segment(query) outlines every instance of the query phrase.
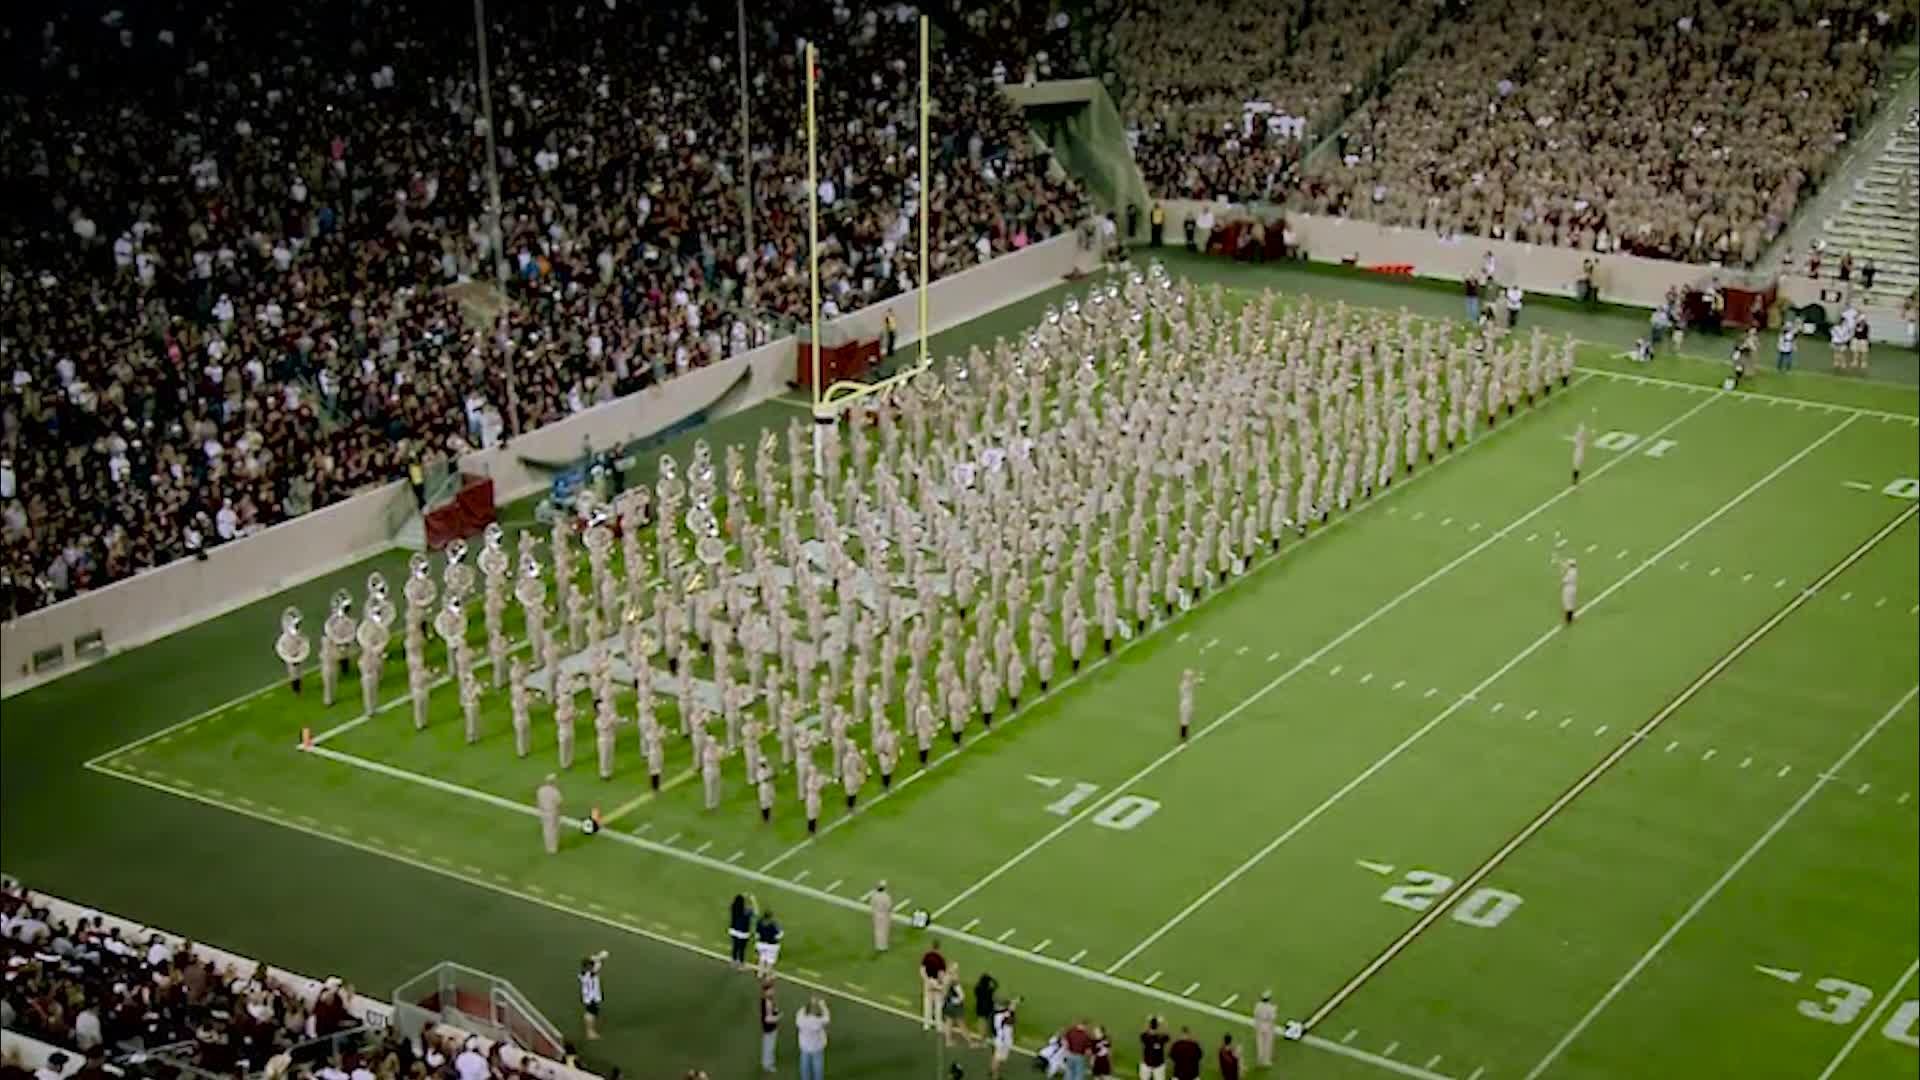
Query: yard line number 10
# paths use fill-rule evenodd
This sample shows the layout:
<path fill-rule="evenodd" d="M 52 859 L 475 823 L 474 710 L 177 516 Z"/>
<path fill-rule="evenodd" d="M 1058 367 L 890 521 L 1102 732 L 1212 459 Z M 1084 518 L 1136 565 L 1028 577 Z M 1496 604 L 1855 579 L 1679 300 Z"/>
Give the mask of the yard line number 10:
<path fill-rule="evenodd" d="M 1124 795 L 1110 802 L 1091 817 L 1093 823 L 1107 828 L 1124 831 L 1133 829 L 1154 815 L 1161 806 L 1156 800 L 1137 795 Z M 1044 807 L 1048 812 L 1063 817 L 1070 817 L 1076 808 L 1099 790 L 1097 785 L 1077 781 L 1066 794 Z"/>

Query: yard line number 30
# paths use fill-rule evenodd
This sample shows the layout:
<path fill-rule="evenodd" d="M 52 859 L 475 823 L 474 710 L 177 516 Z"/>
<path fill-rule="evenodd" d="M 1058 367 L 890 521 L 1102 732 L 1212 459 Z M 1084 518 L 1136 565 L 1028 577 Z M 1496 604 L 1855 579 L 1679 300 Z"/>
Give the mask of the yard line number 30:
<path fill-rule="evenodd" d="M 1803 1000 L 1797 1003 L 1797 1010 L 1802 1016 L 1838 1025 L 1851 1025 L 1874 999 L 1874 991 L 1869 987 L 1840 978 L 1828 977 L 1815 982 L 1814 988 L 1822 997 L 1818 1000 Z M 1887 1038 L 1911 1047 L 1920 1047 L 1920 1000 L 1907 1000 L 1898 1007 L 1881 1029 L 1881 1033 Z"/>
<path fill-rule="evenodd" d="M 1497 889 L 1482 887 L 1467 895 L 1450 913 L 1455 921 L 1471 926 L 1490 929 L 1498 926 L 1523 904 L 1523 899 L 1516 894 Z M 1451 890 L 1455 883 L 1453 878 L 1426 870 L 1409 870 L 1403 876 L 1403 882 L 1388 888 L 1380 897 L 1382 901 L 1416 911 L 1425 911 L 1439 898 Z"/>

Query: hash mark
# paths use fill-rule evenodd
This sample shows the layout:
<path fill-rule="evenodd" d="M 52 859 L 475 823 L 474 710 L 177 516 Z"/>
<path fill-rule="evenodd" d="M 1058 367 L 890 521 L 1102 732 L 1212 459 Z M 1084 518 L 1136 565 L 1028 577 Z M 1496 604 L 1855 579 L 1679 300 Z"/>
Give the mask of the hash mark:
<path fill-rule="evenodd" d="M 1911 796 L 1911 792 L 1903 792 L 1896 801 L 1896 805 L 1903 805 L 1908 802 Z"/>
<path fill-rule="evenodd" d="M 1783 765 L 1782 767 L 1776 775 L 1776 778 L 1783 778 L 1788 775 L 1791 769 L 1791 765 Z"/>
<path fill-rule="evenodd" d="M 1239 994 L 1235 993 L 1223 1001 L 1219 1005 L 1220 1008 L 1229 1008 L 1238 1000 Z"/>
<path fill-rule="evenodd" d="M 1709 572 L 1709 577 L 1717 577 L 1721 571 L 1720 566 L 1714 566 Z"/>
<path fill-rule="evenodd" d="M 1143 981 L 1143 985 L 1151 986 L 1160 978 L 1163 972 L 1156 970 Z"/>
<path fill-rule="evenodd" d="M 1358 1036 L 1359 1029 L 1350 1029 L 1342 1039 L 1342 1044 L 1349 1044 Z"/>
<path fill-rule="evenodd" d="M 1469 1076 L 1466 1080 L 1478 1080 L 1484 1073 L 1484 1067 L 1477 1067 Z M 1767 404 L 1772 405 L 1773 403 L 1770 398 Z"/>
<path fill-rule="evenodd" d="M 1538 714 L 1539 710 L 1537 709 L 1530 709 L 1523 719 L 1529 721 L 1535 718 Z"/>
<path fill-rule="evenodd" d="M 694 849 L 694 854 L 702 854 L 712 846 L 712 840 L 710 839 L 702 842 L 699 846 Z"/>
<path fill-rule="evenodd" d="M 666 845 L 670 846 L 674 844 L 680 839 L 683 834 L 680 832 L 676 832 L 664 841 Z"/>
<path fill-rule="evenodd" d="M 1391 1057 L 1394 1052 L 1400 1045 L 1398 1041 L 1393 1041 L 1381 1053 L 1381 1057 Z"/>
<path fill-rule="evenodd" d="M 1017 931 L 1013 928 L 1009 928 L 1001 933 L 996 939 L 997 942 L 1003 943 Z"/>
<path fill-rule="evenodd" d="M 1604 734 L 1608 729 L 1608 725 L 1603 724 L 1595 729 L 1594 734 L 1597 737 Z"/>
<path fill-rule="evenodd" d="M 1081 959 L 1086 955 L 1087 951 L 1084 947 L 1067 960 L 1069 964 L 1078 964 Z"/>
<path fill-rule="evenodd" d="M 1534 542 L 1538 536 L 1538 532 L 1530 533 L 1526 538 L 1526 542 Z"/>
<path fill-rule="evenodd" d="M 1248 646 L 1243 645 L 1236 650 L 1236 656 L 1244 656 L 1249 650 Z"/>
<path fill-rule="evenodd" d="M 1569 727 L 1572 721 L 1572 717 L 1565 717 L 1558 726 L 1562 729 Z"/>
<path fill-rule="evenodd" d="M 1596 551 L 1598 547 L 1597 543 L 1590 543 L 1585 550 L 1585 552 L 1590 554 Z"/>
<path fill-rule="evenodd" d="M 1374 673 L 1370 672 L 1366 672 L 1359 681 L 1361 685 L 1365 685 L 1371 682 L 1374 677 Z"/>
<path fill-rule="evenodd" d="M 1049 938 L 1044 940 L 1032 947 L 1031 951 L 1036 954 L 1042 953 L 1051 943 L 1051 939 Z"/>
<path fill-rule="evenodd" d="M 1670 753 L 1677 749 L 1679 742 L 1675 740 L 1669 743 L 1665 748 L 1664 752 Z"/>
<path fill-rule="evenodd" d="M 1403 688 L 1406 684 L 1406 680 L 1402 679 L 1394 683 L 1391 689 L 1397 691 Z"/>
<path fill-rule="evenodd" d="M 1431 698 L 1437 695 L 1439 692 L 1437 688 L 1430 687 L 1423 697 L 1427 698 Z"/>
<path fill-rule="evenodd" d="M 1504 710 L 1504 702 L 1496 702 L 1491 708 L 1490 712 L 1496 714 Z"/>
<path fill-rule="evenodd" d="M 1781 578 L 1775 581 L 1773 586 L 1776 590 L 1784 587 L 1786 583 L 1786 578 Z"/>
<path fill-rule="evenodd" d="M 1625 558 L 1627 554 L 1627 549 L 1620 549 L 1616 555 L 1616 560 L 1621 560 Z"/>
<path fill-rule="evenodd" d="M 1711 760 L 1717 753 L 1717 749 L 1709 748 L 1703 754 L 1701 760 L 1703 762 Z"/>
<path fill-rule="evenodd" d="M 1436 1054 L 1426 1062 L 1424 1068 L 1430 1071 L 1442 1060 L 1442 1055 Z"/>
<path fill-rule="evenodd" d="M 1270 654 L 1266 662 L 1274 662 L 1278 660 L 1280 655 L 1278 652 Z"/>
<path fill-rule="evenodd" d="M 981 922 L 980 918 L 975 918 L 970 920 L 962 927 L 960 932 L 964 934 L 969 932 Z"/>
<path fill-rule="evenodd" d="M 732 854 L 727 860 L 728 863 L 736 863 L 743 858 L 746 853 L 744 849 L 741 849 Z"/>
<path fill-rule="evenodd" d="M 1182 992 L 1182 996 L 1191 997 L 1195 991 L 1202 985 L 1198 982 L 1192 984 Z"/>
<path fill-rule="evenodd" d="M 1190 636 L 1190 632 L 1182 632 L 1176 639 L 1176 644 L 1186 642 Z"/>
<path fill-rule="evenodd" d="M 1450 526 L 1454 519 L 1450 515 L 1441 522 L 1442 527 Z"/>
<path fill-rule="evenodd" d="M 1329 671 L 1329 677 L 1338 677 L 1343 669 L 1344 665 L 1337 664 Z"/>
<path fill-rule="evenodd" d="M 792 880 L 797 884 L 801 882 L 810 875 L 811 871 L 809 870 L 803 870 L 796 874 Z"/>
<path fill-rule="evenodd" d="M 1842 593 L 1841 599 L 1843 602 L 1851 600 L 1853 594 L 1850 590 Z"/>
<path fill-rule="evenodd" d="M 1752 763 L 1754 759 L 1750 756 L 1744 758 L 1738 767 L 1740 769 L 1747 769 Z"/>
<path fill-rule="evenodd" d="M 826 888 L 823 890 L 830 893 L 835 891 L 842 884 L 844 879 L 836 879 L 824 887 Z"/>
<path fill-rule="evenodd" d="M 1871 783 L 1863 783 L 1857 790 L 1857 794 L 1863 796 L 1867 794 L 1871 788 Z"/>

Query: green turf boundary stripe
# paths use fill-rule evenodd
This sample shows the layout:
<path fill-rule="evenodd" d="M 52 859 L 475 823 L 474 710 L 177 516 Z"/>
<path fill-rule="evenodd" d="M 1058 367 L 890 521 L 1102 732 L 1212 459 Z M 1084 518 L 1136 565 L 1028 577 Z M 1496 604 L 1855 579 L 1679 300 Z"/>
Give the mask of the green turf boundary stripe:
<path fill-rule="evenodd" d="M 218 800 L 155 777 L 143 776 L 107 765 L 90 764 L 85 767 L 94 772 L 370 854 L 687 951 L 720 962 L 731 962 L 729 957 L 667 932 L 654 931 L 604 914 L 572 908 L 556 901 L 464 872 L 449 863 L 442 865 L 403 855 L 315 825 L 310 826 Z M 1026 950 L 943 929 L 944 935 L 1012 957 L 1026 959 L 1081 977 L 1243 1025 L 1252 1025 L 1251 1017 L 1043 957 L 1030 955 Z M 601 835 L 785 889 L 801 892 L 866 914 L 866 905 L 712 860 L 656 845 L 616 832 Z M 1301 1044 L 1419 1080 L 1453 1080 L 1448 1076 L 1310 1035 L 1300 1040 Z M 781 979 L 917 1023 L 922 1019 L 917 1014 L 822 981 L 782 971 Z M 501 798 L 385 766 L 372 769 L 392 778 L 432 782 L 427 785 L 531 815 L 538 812 Z M 315 752 L 350 765 L 379 765 L 338 752 Z M 906 915 L 895 915 L 898 922 L 910 921 Z M 1021 1053 L 1031 1056 L 1034 1051 L 1018 1047 Z M 563 819 L 567 824 L 577 827 L 576 819 Z"/>
<path fill-rule="evenodd" d="M 1709 667 L 1670 702 L 1626 738 L 1461 882 L 1463 892 L 1470 892 L 1520 847 L 1736 660 L 1888 536 L 1920 514 L 1920 506 L 1909 506 L 1805 589 L 1799 591 L 1775 613 Z M 1382 969 L 1457 902 L 1457 893 L 1439 899 L 1408 929 L 1308 1018 L 1308 1026 L 1318 1023 Z M 1813 784 L 1790 813 L 1794 813 L 1876 732 L 1920 690 L 1911 691 Z M 1850 417 L 1758 483 L 1764 483 L 1850 424 L 1854 418 Z M 1558 1052 L 1558 1048 L 1533 1071 L 1536 1076 Z M 1584 1026 L 1584 1022 L 1562 1043 L 1562 1047 Z"/>

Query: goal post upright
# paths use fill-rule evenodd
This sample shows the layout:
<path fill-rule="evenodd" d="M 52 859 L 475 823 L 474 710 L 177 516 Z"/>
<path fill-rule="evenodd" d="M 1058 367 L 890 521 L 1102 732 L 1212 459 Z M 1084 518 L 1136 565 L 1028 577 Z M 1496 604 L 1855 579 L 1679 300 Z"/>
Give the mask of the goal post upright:
<path fill-rule="evenodd" d="M 812 444 L 815 477 L 824 477 L 824 425 L 833 421 L 831 413 L 823 409 L 823 388 L 821 384 L 821 357 L 818 220 L 819 206 L 816 107 L 817 55 L 815 46 L 810 40 L 805 48 L 806 90 L 805 110 L 807 131 L 809 231 L 810 332 L 812 413 L 814 420 Z"/>

